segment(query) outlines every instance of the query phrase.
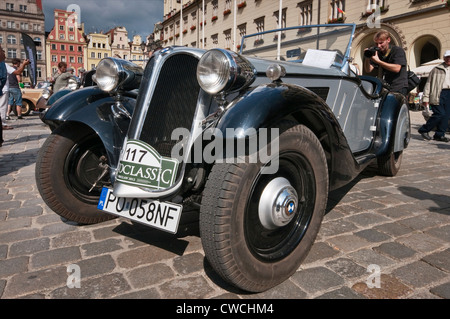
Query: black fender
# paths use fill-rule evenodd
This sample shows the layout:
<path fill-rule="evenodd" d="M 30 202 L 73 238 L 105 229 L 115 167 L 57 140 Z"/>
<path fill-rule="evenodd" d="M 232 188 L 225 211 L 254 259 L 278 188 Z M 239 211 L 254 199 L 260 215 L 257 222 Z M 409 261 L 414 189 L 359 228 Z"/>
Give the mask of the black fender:
<path fill-rule="evenodd" d="M 102 91 L 97 87 L 89 87 L 74 91 L 59 98 L 43 116 L 42 121 L 48 125 L 53 130 L 58 127 L 70 123 L 77 123 L 89 127 L 101 140 L 106 150 L 111 168 L 111 173 L 114 172 L 118 162 L 121 148 L 129 126 L 131 118 L 123 115 L 119 115 L 113 112 L 113 107 L 116 102 L 114 97 Z M 136 102 L 135 94 L 123 94 L 121 98 L 121 102 L 130 115 L 133 113 Z M 113 180 L 115 176 L 110 176 Z"/>
<path fill-rule="evenodd" d="M 390 92 L 382 102 L 380 111 L 378 128 L 376 136 L 375 151 L 376 156 L 386 155 L 392 152 L 398 152 L 403 150 L 408 146 L 411 135 L 409 110 L 406 102 L 406 98 L 402 94 Z"/>
<path fill-rule="evenodd" d="M 330 189 L 335 189 L 349 182 L 360 173 L 365 166 L 357 162 L 351 151 L 346 138 L 335 116 L 324 100 L 311 91 L 303 87 L 279 82 L 263 85 L 249 89 L 246 93 L 240 95 L 228 106 L 226 111 L 217 122 L 216 128 L 223 132 L 228 128 L 258 131 L 259 129 L 273 127 L 283 119 L 292 119 L 307 126 L 314 132 L 321 142 L 327 155 L 330 180 Z M 240 139 L 236 135 L 233 139 Z"/>

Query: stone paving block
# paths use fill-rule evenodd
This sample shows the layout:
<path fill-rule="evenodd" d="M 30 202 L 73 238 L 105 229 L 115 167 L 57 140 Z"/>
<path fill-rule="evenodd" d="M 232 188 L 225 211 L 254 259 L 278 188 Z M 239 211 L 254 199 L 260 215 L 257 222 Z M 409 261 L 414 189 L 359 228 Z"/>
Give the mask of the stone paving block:
<path fill-rule="evenodd" d="M 60 248 L 37 253 L 32 256 L 30 264 L 33 269 L 41 268 L 51 266 L 51 265 L 68 264 L 72 263 L 81 258 L 81 255 L 79 247 L 69 247 L 65 248 Z"/>
<path fill-rule="evenodd" d="M 148 286 L 152 286 L 174 277 L 174 272 L 168 265 L 161 263 L 157 263 L 151 265 L 145 266 L 138 268 L 132 270 L 127 273 L 127 277 L 133 287 L 138 288 L 144 288 Z"/>
<path fill-rule="evenodd" d="M 66 286 L 53 290 L 50 294 L 51 299 L 94 299 L 110 297 L 121 294 L 121 295 L 130 290 L 130 286 L 122 274 L 115 273 L 96 278 L 81 278 L 80 288 L 70 288 Z"/>
<path fill-rule="evenodd" d="M 335 272 L 339 275 L 345 278 L 354 278 L 362 276 L 366 274 L 367 274 L 367 269 L 357 264 L 351 260 L 346 258 L 338 258 L 340 259 L 333 260 L 326 263 L 325 262 L 325 266 L 329 268 Z"/>
<path fill-rule="evenodd" d="M 50 246 L 50 239 L 46 237 L 42 237 L 44 238 L 40 238 L 24 241 L 19 242 L 11 244 L 11 246 L 9 252 L 9 256 L 18 256 L 34 254 L 35 253 L 48 250 Z"/>
<path fill-rule="evenodd" d="M 392 274 L 398 278 L 403 282 L 408 285 L 414 287 L 422 287 L 426 286 L 443 279 L 449 275 L 442 271 L 422 261 L 417 261 L 394 270 Z"/>
<path fill-rule="evenodd" d="M 344 287 L 337 289 L 319 296 L 315 298 L 317 299 L 367 299 L 367 298 L 355 291 L 347 287 Z"/>
<path fill-rule="evenodd" d="M 2 298 L 16 298 L 20 296 L 27 295 L 58 287 L 66 285 L 67 281 L 67 267 L 54 267 L 31 272 L 25 272 L 15 275 L 10 279 L 3 295 Z"/>
<path fill-rule="evenodd" d="M 370 213 L 365 213 L 355 214 L 348 217 L 346 219 L 355 224 L 365 228 L 375 224 L 385 223 L 386 222 L 391 221 L 391 220 L 381 215 L 379 215 L 375 213 L 369 212 Z"/>
<path fill-rule="evenodd" d="M 176 271 L 181 275 L 185 275 L 202 270 L 203 270 L 204 266 L 204 258 L 203 254 L 196 252 L 197 253 L 193 253 L 173 258 L 173 266 Z"/>
<path fill-rule="evenodd" d="M 193 277 L 176 278 L 163 284 L 159 286 L 162 298 L 167 299 L 198 299 L 205 298 L 215 290 L 207 283 L 207 282 L 203 277 L 199 276 Z"/>
<path fill-rule="evenodd" d="M 428 255 L 422 258 L 423 261 L 439 269 L 448 272 L 446 273 L 450 273 L 450 249 L 446 249 L 446 250 Z"/>
<path fill-rule="evenodd" d="M 103 241 L 83 244 L 81 244 L 81 249 L 82 253 L 86 256 L 93 256 L 101 254 L 110 253 L 116 251 L 122 250 L 123 249 L 121 240 L 117 238 L 112 238 Z"/>
<path fill-rule="evenodd" d="M 410 248 L 395 242 L 390 242 L 388 243 L 384 243 L 377 247 L 372 248 L 376 251 L 394 258 L 400 260 L 409 258 L 413 256 L 417 253 L 416 251 Z"/>
<path fill-rule="evenodd" d="M 25 256 L 20 256 L 22 257 L 18 257 L 2 260 L 0 260 L 0 277 L 6 277 L 17 273 L 24 272 L 28 270 L 29 257 Z"/>
<path fill-rule="evenodd" d="M 392 237 L 388 235 L 378 231 L 374 229 L 367 229 L 354 233 L 355 235 L 364 239 L 372 243 L 382 242 L 391 239 Z"/>
<path fill-rule="evenodd" d="M 335 249 L 328 244 L 323 242 L 317 242 L 315 243 L 314 243 L 311 249 L 303 263 L 304 264 L 312 263 L 319 260 L 331 258 L 339 254 L 339 251 Z"/>
<path fill-rule="evenodd" d="M 438 239 L 432 236 L 428 236 L 427 234 L 421 232 L 419 233 L 413 233 L 405 237 L 399 238 L 398 237 L 397 242 L 412 248 L 415 250 L 422 252 L 427 253 L 434 251 L 444 246 L 446 243 L 445 241 Z"/>
<path fill-rule="evenodd" d="M 366 247 L 370 246 L 371 243 L 360 237 L 359 237 L 352 234 L 348 235 L 343 235 L 334 237 L 327 239 L 327 242 L 334 248 L 340 251 L 345 252 L 349 252 L 357 250 Z"/>
<path fill-rule="evenodd" d="M 372 280 L 372 278 L 369 279 L 369 286 L 367 282 L 360 282 L 353 285 L 352 289 L 358 293 L 370 299 L 395 299 L 402 298 L 406 296 L 412 292 L 412 289 L 404 284 L 396 278 L 389 275 L 381 274 L 380 279 L 380 283 L 379 287 L 376 286 L 376 282 Z"/>
<path fill-rule="evenodd" d="M 348 258 L 349 258 L 358 264 L 364 267 L 368 267 L 370 265 L 377 265 L 381 267 L 381 271 L 383 272 L 383 268 L 387 268 L 391 266 L 397 262 L 392 259 L 376 252 L 372 249 L 362 249 L 355 252 L 348 254 Z"/>
<path fill-rule="evenodd" d="M 303 290 L 308 293 L 314 294 L 321 291 L 330 289 L 342 285 L 345 280 L 334 272 L 324 267 L 314 267 L 316 268 L 302 269 L 294 274 L 290 279 L 299 286 Z"/>
<path fill-rule="evenodd" d="M 433 293 L 433 294 L 445 299 L 450 299 L 450 282 L 448 282 L 441 285 L 439 285 L 430 289 L 430 292 Z"/>
<path fill-rule="evenodd" d="M 58 248 L 74 246 L 79 246 L 90 242 L 92 237 L 90 233 L 91 232 L 83 231 L 79 231 L 77 232 L 68 232 L 60 234 L 56 236 L 52 236 L 52 241 L 51 239 L 52 247 L 54 248 Z"/>
<path fill-rule="evenodd" d="M 290 280 L 287 280 L 282 283 L 276 287 L 268 290 L 264 292 L 253 294 L 244 294 L 240 296 L 244 299 L 301 299 L 305 299 L 307 296 L 306 292 L 301 289 Z M 237 295 L 232 295 L 233 299 L 236 299 Z"/>
<path fill-rule="evenodd" d="M 174 258 L 176 255 L 169 251 L 153 246 L 149 245 L 121 253 L 117 258 L 118 266 L 124 268 L 131 268 L 143 265 L 157 262 L 168 259 Z"/>

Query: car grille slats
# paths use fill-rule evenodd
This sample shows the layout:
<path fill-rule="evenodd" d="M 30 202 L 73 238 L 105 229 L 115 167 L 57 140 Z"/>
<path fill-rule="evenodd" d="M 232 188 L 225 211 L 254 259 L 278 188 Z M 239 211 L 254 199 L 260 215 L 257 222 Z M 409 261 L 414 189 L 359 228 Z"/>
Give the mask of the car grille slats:
<path fill-rule="evenodd" d="M 179 141 L 171 140 L 172 131 L 177 128 L 184 128 L 191 132 L 193 120 L 195 115 L 200 88 L 196 76 L 196 72 L 198 61 L 196 57 L 183 54 L 176 54 L 167 59 L 161 69 L 160 73 L 146 116 L 139 139 L 150 145 L 161 155 L 166 157 L 170 157 L 173 146 Z"/>

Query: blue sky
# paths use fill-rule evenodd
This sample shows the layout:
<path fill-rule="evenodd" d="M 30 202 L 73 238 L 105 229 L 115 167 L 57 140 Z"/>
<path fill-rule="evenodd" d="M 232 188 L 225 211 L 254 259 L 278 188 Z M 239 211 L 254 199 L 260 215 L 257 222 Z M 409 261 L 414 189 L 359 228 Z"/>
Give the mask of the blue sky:
<path fill-rule="evenodd" d="M 127 28 L 129 38 L 131 40 L 133 35 L 140 34 L 143 38 L 153 32 L 154 24 L 163 20 L 163 12 L 164 0 L 73 0 L 42 0 L 45 17 L 45 30 L 50 31 L 53 27 L 54 23 L 53 18 L 53 9 L 60 9 L 66 10 L 71 5 L 76 5 L 80 8 L 81 16 L 81 20 L 85 25 L 85 32 L 90 33 L 94 32 L 107 31 L 117 26 L 123 26 Z"/>

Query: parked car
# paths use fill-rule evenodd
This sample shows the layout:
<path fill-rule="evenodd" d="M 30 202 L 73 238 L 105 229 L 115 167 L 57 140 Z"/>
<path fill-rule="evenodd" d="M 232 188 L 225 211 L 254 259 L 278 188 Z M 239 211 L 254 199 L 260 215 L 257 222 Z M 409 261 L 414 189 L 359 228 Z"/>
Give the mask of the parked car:
<path fill-rule="evenodd" d="M 51 86 L 50 82 L 45 81 L 43 82 L 39 82 L 35 88 L 28 88 L 26 87 L 22 89 L 22 101 L 23 99 L 22 108 L 22 115 L 28 115 L 33 111 L 38 111 L 37 105 L 39 100 L 42 95 L 44 89 Z M 16 113 L 16 109 L 13 107 L 12 109 L 14 113 Z"/>
<path fill-rule="evenodd" d="M 123 60 L 108 57 L 99 63 L 95 77 L 97 88 L 115 99 L 116 103 L 97 103 L 99 97 L 86 98 L 87 91 L 74 92 L 57 101 L 42 119 L 54 129 L 39 154 L 36 165 L 37 185 L 47 205 L 63 217 L 81 223 L 93 223 L 119 216 L 171 233 L 177 232 L 181 217 L 189 211 L 198 210 L 200 234 L 206 258 L 217 273 L 232 285 L 248 291 L 260 292 L 279 284 L 296 272 L 313 244 L 324 216 L 329 192 L 349 183 L 371 164 L 377 164 L 380 175 L 394 176 L 399 171 L 403 153 L 410 140 L 410 121 L 407 101 L 403 95 L 391 92 L 376 77 L 357 76 L 349 67 L 351 45 L 356 26 L 352 24 L 329 24 L 274 30 L 243 37 L 240 53 L 216 48 L 207 51 L 189 47 L 169 47 L 158 51 L 151 57 L 143 73 Z M 123 107 L 124 96 L 133 89 L 139 89 L 133 108 Z M 81 111 L 67 110 L 73 100 L 86 101 L 92 104 Z"/>

